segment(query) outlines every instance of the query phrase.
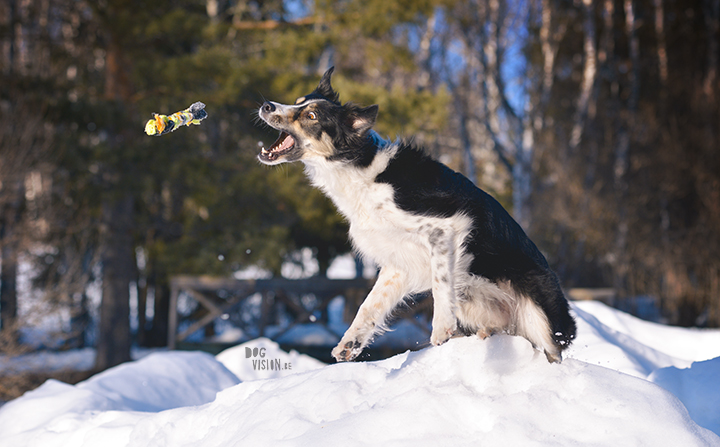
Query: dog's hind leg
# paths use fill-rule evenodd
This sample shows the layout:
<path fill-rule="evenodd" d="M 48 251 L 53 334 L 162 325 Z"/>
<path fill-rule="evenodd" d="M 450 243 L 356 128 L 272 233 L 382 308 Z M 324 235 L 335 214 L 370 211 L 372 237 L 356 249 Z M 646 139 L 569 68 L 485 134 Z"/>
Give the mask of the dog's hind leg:
<path fill-rule="evenodd" d="M 408 292 L 406 274 L 402 271 L 387 267 L 383 267 L 373 288 L 360 307 L 357 314 L 350 327 L 346 332 L 340 342 L 332 351 L 332 356 L 338 361 L 349 361 L 355 358 L 372 339 L 375 334 L 382 331 L 386 319 L 390 313 L 401 301 Z"/>
<path fill-rule="evenodd" d="M 433 345 L 439 345 L 447 341 L 455 332 L 457 328 L 457 320 L 456 316 L 457 300 L 455 294 L 454 282 L 455 254 L 453 233 L 436 227 L 430 232 L 429 239 L 431 251 L 433 310 L 432 331 L 430 340 Z"/>

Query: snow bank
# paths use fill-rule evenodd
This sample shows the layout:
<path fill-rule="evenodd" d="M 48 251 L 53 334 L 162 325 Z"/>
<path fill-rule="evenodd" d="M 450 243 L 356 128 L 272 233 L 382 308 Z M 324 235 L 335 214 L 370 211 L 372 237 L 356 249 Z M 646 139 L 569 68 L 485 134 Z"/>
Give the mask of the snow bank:
<path fill-rule="evenodd" d="M 673 327 L 645 321 L 639 319 L 599 302 L 585 301 L 571 303 L 578 325 L 578 337 L 568 350 L 565 356 L 617 370 L 638 377 L 646 378 L 655 370 L 668 367 L 687 368 L 694 362 L 720 357 L 720 330 L 708 330 Z"/>
<path fill-rule="evenodd" d="M 403 354 L 381 362 L 339 364 L 278 380 L 246 383 L 220 393 L 216 401 L 204 408 L 202 412 L 224 414 L 235 423 L 193 441 L 205 445 L 226 445 L 233 438 L 238 445 L 360 445 L 407 446 L 468 445 L 608 445 L 678 445 L 689 446 L 712 445 L 718 438 L 693 423 L 680 402 L 669 393 L 654 384 L 603 368 L 572 360 L 552 366 L 522 338 L 499 335 L 484 341 L 474 338 L 454 339 L 441 347 Z M 198 432 L 207 432 L 204 426 Z"/>
<path fill-rule="evenodd" d="M 612 370 L 571 359 L 559 365 L 551 365 L 521 337 L 497 336 L 484 341 L 474 338 L 455 339 L 438 348 L 403 354 L 378 362 L 339 364 L 271 380 L 255 380 L 234 386 L 219 363 L 202 354 L 159 354 L 147 359 L 171 357 L 158 372 L 154 363 L 142 361 L 112 370 L 75 388 L 53 382 L 0 409 L 0 441 L 7 446 L 106 446 L 275 445 L 338 445 L 429 446 L 477 443 L 483 445 L 598 445 L 672 445 L 695 446 L 720 445 L 720 439 L 694 423 L 681 403 L 674 396 L 657 385 Z M 167 369 L 175 371 L 176 377 L 192 371 L 189 377 L 168 383 Z M 36 410 L 43 406 L 56 416 L 37 418 Z M 161 390 L 144 398 L 141 391 L 157 386 Z M 144 385 L 146 379 L 158 373 L 164 379 Z M 184 398 L 195 387 L 203 387 L 203 392 Z M 213 399 L 212 389 L 228 386 Z M 34 402 L 33 394 L 43 398 Z"/>
<path fill-rule="evenodd" d="M 680 360 L 691 361 L 699 361 L 711 359 L 720 356 L 720 330 L 675 327 L 646 321 L 638 318 L 597 301 L 580 301 L 571 303 L 573 308 L 583 321 L 590 316 L 605 327 L 628 337 L 636 342 Z"/>
<path fill-rule="evenodd" d="M 112 369 L 75 386 L 53 381 L 0 408 L 0 443 L 3 447 L 26 446 L 261 446 L 336 445 L 420 446 L 456 445 L 513 446 L 662 446 L 720 446 L 720 437 L 699 424 L 720 434 L 720 346 L 716 342 L 720 331 L 701 331 L 673 328 L 642 322 L 603 305 L 580 303 L 573 306 L 578 317 L 579 335 L 562 364 L 550 364 L 522 338 L 498 335 L 483 341 L 475 337 L 454 339 L 442 346 L 399 355 L 383 361 L 325 365 L 297 353 L 286 353 L 268 339 L 254 340 L 223 352 L 215 358 L 202 353 L 160 353 Z"/>
<path fill-rule="evenodd" d="M 237 384 L 239 380 L 209 354 L 194 352 L 154 353 L 138 361 L 124 364 L 108 370 L 74 386 L 50 379 L 40 387 L 4 405 L 0 410 L 0 445 L 6 446 L 55 445 L 60 446 L 83 445 L 126 445 L 127 436 L 118 436 L 108 444 L 83 441 L 84 438 L 97 440 L 108 427 L 106 421 L 120 415 L 136 415 L 142 417 L 172 408 L 193 406 L 211 402 L 219 391 Z M 115 427 L 114 432 L 128 433 L 132 427 Z"/>
<path fill-rule="evenodd" d="M 700 425 L 711 430 L 716 434 L 720 434 L 720 357 L 702 362 L 693 363 L 688 369 L 681 369 L 674 367 L 670 367 L 657 370 L 650 375 L 649 379 L 671 392 L 681 400 L 688 410 L 691 417 Z"/>
<path fill-rule="evenodd" d="M 626 333 L 603 323 L 594 315 L 583 309 L 582 302 L 573 306 L 574 312 L 577 316 L 578 336 L 564 356 L 616 370 L 637 377 L 646 378 L 656 369 L 672 366 L 683 368 L 690 366 L 691 360 L 680 359 L 640 342 Z M 603 305 L 603 309 L 608 306 Z"/>

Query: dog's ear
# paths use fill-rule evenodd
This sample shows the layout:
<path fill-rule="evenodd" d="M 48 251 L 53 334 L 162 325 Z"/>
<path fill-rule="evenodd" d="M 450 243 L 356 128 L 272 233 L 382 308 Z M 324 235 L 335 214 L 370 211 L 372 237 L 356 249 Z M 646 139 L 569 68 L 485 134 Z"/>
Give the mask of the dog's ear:
<path fill-rule="evenodd" d="M 328 99 L 332 101 L 337 103 L 339 98 L 339 94 L 334 91 L 331 85 L 331 77 L 334 70 L 334 66 L 328 69 L 323 75 L 318 86 L 315 90 L 315 92 Z"/>
<path fill-rule="evenodd" d="M 373 127 L 376 121 L 379 108 L 378 105 L 373 105 L 365 108 L 355 108 L 348 114 L 348 121 L 353 130 L 360 134 L 364 133 Z"/>

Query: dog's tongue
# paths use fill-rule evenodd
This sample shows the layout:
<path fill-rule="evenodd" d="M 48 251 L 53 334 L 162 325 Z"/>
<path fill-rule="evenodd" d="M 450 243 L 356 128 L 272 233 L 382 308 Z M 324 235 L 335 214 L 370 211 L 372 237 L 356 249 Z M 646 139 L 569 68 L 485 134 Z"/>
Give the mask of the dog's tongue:
<path fill-rule="evenodd" d="M 286 150 L 293 146 L 295 142 L 292 136 L 284 132 L 283 132 L 278 139 L 278 143 L 275 146 L 275 150 L 282 151 Z"/>

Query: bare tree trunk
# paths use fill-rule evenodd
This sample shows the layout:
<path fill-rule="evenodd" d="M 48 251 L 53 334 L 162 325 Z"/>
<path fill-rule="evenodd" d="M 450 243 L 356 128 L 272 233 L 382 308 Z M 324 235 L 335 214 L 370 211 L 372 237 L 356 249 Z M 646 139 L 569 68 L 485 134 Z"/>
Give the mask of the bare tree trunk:
<path fill-rule="evenodd" d="M 522 140 L 520 147 L 516 153 L 515 162 L 513 166 L 513 208 L 514 216 L 518 223 L 526 230 L 528 230 L 531 222 L 530 215 L 527 204 L 531 194 L 532 178 L 532 161 L 534 145 L 534 136 L 531 117 L 527 116 L 524 121 L 523 127 Z"/>
<path fill-rule="evenodd" d="M 163 347 L 168 345 L 169 316 L 170 314 L 170 290 L 167 275 L 158 273 L 155 277 L 154 288 L 154 314 L 151 328 L 147 335 L 147 340 L 148 346 L 157 347 Z"/>
<path fill-rule="evenodd" d="M 20 224 L 24 198 L 24 189 L 22 180 L 14 179 L 9 181 L 6 177 L 4 188 L 0 186 L 0 204 L 4 205 L 0 209 L 0 259 L 2 263 L 0 270 L 0 328 L 4 333 L 5 340 L 12 343 L 17 341 L 17 320 L 18 312 L 17 281 L 20 228 Z"/>
<path fill-rule="evenodd" d="M 431 83 L 431 69 L 430 65 L 431 53 L 430 48 L 435 33 L 436 15 L 433 11 L 428 18 L 426 22 L 426 29 L 421 40 L 417 57 L 419 70 L 419 74 L 417 84 L 419 89 L 424 89 L 429 87 Z"/>
<path fill-rule="evenodd" d="M 467 178 L 471 180 L 473 184 L 477 184 L 477 176 L 475 166 L 475 159 L 473 155 L 473 148 L 468 127 L 468 123 L 469 117 L 467 111 L 463 110 L 459 110 L 459 124 L 460 138 L 463 151 L 463 160 L 465 168 L 465 174 Z M 458 109 L 464 109 L 464 104 L 458 103 Z"/>
<path fill-rule="evenodd" d="M 636 30 L 635 10 L 633 4 L 633 0 L 625 0 L 626 29 L 629 39 L 629 51 L 631 64 L 630 77 L 630 95 L 628 101 L 628 107 L 633 119 L 637 108 L 639 98 L 640 78 L 640 54 L 639 39 Z"/>
<path fill-rule="evenodd" d="M 655 28 L 657 43 L 657 51 L 659 74 L 662 96 L 666 95 L 666 90 L 668 78 L 668 63 L 666 39 L 664 27 L 664 19 L 663 0 L 654 0 L 655 18 Z"/>
<path fill-rule="evenodd" d="M 554 82 L 555 61 L 559 47 L 560 42 L 567 29 L 565 25 L 559 24 L 554 33 L 552 29 L 552 8 L 549 0 L 542 0 L 541 5 L 540 18 L 541 16 L 540 41 L 541 49 L 543 57 L 543 67 L 541 93 L 539 102 L 540 109 L 536 108 L 535 112 L 540 112 L 544 107 L 548 103 Z M 542 114 L 538 113 L 539 118 L 542 119 Z"/>
<path fill-rule="evenodd" d="M 614 56 L 614 23 L 613 19 L 615 8 L 613 0 L 604 0 L 603 5 L 603 24 L 604 26 L 601 46 L 598 53 L 598 61 L 601 63 L 609 63 Z"/>
<path fill-rule="evenodd" d="M 491 132 L 496 136 L 502 134 L 499 112 L 502 106 L 502 97 L 503 93 L 500 88 L 498 83 L 499 73 L 499 67 L 498 54 L 499 48 L 498 29 L 500 24 L 499 7 L 499 0 L 489 0 L 489 12 L 486 33 L 480 35 L 483 38 L 482 77 L 479 81 L 483 83 L 484 101 L 486 109 L 486 119 L 489 124 Z"/>
<path fill-rule="evenodd" d="M 113 37 L 111 37 L 108 46 L 106 56 L 105 89 L 105 96 L 107 100 L 128 101 L 132 95 L 132 87 L 129 77 L 129 67 L 127 59 L 120 43 Z"/>
<path fill-rule="evenodd" d="M 549 0 L 542 0 L 541 7 L 541 21 L 540 38 L 543 57 L 543 69 L 541 95 L 540 104 L 548 103 L 554 79 L 554 63 L 557 52 L 557 45 L 553 45 L 551 37 L 552 11 Z"/>
<path fill-rule="evenodd" d="M 138 304 L 138 310 L 137 308 L 138 316 L 137 343 L 138 346 L 146 346 L 147 341 L 146 332 L 147 321 L 146 317 L 147 311 L 147 304 L 148 288 L 147 279 L 138 276 L 137 288 Z"/>
<path fill-rule="evenodd" d="M 629 50 L 631 66 L 629 74 L 629 87 L 630 93 L 627 105 L 625 125 L 621 126 L 615 159 L 614 172 L 614 185 L 618 206 L 617 232 L 614 257 L 615 262 L 614 271 L 614 285 L 619 294 L 626 293 L 628 288 L 629 261 L 627 250 L 629 227 L 626 202 L 628 185 L 626 175 L 629 168 L 629 158 L 630 136 L 633 131 L 639 93 L 639 42 L 637 37 L 634 10 L 632 0 L 624 0 L 625 18 L 625 29 L 629 39 Z"/>
<path fill-rule="evenodd" d="M 14 70 L 13 67 L 15 62 L 17 41 L 15 37 L 16 25 L 19 26 L 19 22 L 17 18 L 17 7 L 16 0 L 8 0 L 7 6 L 8 10 L 8 15 L 5 23 L 10 32 L 6 33 L 7 38 L 4 42 L 8 50 L 6 59 L 3 62 L 4 70 L 7 74 L 12 75 Z"/>
<path fill-rule="evenodd" d="M 720 46 L 718 42 L 720 29 L 720 0 L 705 0 L 704 5 L 704 12 L 707 28 L 708 41 L 707 62 L 708 66 L 704 84 L 704 93 L 708 96 L 712 96 L 715 90 L 718 73 L 718 51 Z"/>
<path fill-rule="evenodd" d="M 0 222 L 0 233 L 1 259 L 2 263 L 0 277 L 0 328 L 4 333 L 4 337 L 9 337 L 14 340 L 16 338 L 14 332 L 16 328 L 17 310 L 17 288 L 16 284 L 17 272 L 17 244 L 14 243 L 11 227 L 7 222 Z"/>
<path fill-rule="evenodd" d="M 570 140 L 570 148 L 575 149 L 580 144 L 585 119 L 587 115 L 597 71 L 597 53 L 595 43 L 595 35 L 596 37 L 593 0 L 582 0 L 584 17 L 583 25 L 584 35 L 584 64 L 583 75 L 580 89 L 580 93 L 574 118 L 573 127 Z"/>
<path fill-rule="evenodd" d="M 658 69 L 660 85 L 659 95 L 660 99 L 657 110 L 659 123 L 667 123 L 666 119 L 668 88 L 668 62 L 664 20 L 663 0 L 654 0 L 654 22 L 655 34 L 657 42 L 657 49 Z M 663 260 L 661 261 L 662 269 L 666 272 L 672 272 L 675 267 L 672 252 L 672 246 L 670 238 L 671 216 L 669 209 L 669 203 L 667 192 L 661 189 L 659 192 L 660 218 L 659 227 L 661 234 L 660 241 L 662 245 Z M 660 299 L 660 305 L 662 309 L 666 306 L 663 301 L 667 299 L 666 294 L 661 294 Z M 666 277 L 675 275 L 665 275 L 661 273 L 661 275 Z"/>
<path fill-rule="evenodd" d="M 103 205 L 102 248 L 102 266 L 103 270 L 102 291 L 102 302 L 100 308 L 100 318 L 98 330 L 97 345 L 96 369 L 102 370 L 130 360 L 131 338 L 129 320 L 129 286 L 133 279 L 134 263 L 133 239 L 131 233 L 134 202 L 130 195 L 112 202 L 107 200 Z"/>
<path fill-rule="evenodd" d="M 130 360 L 131 337 L 129 315 L 129 289 L 131 282 L 135 279 L 136 263 L 132 233 L 134 213 L 134 199 L 130 193 L 115 193 L 120 174 L 109 167 L 105 177 L 112 180 L 106 191 L 107 196 L 102 203 L 101 247 L 102 277 L 102 297 L 97 342 L 96 368 L 102 370 Z M 132 93 L 132 88 L 128 74 L 129 68 L 122 45 L 115 36 L 109 35 L 106 57 L 105 84 L 105 99 L 117 104 L 128 104 Z M 120 140 L 111 129 L 108 138 L 111 149 L 120 150 Z"/>

